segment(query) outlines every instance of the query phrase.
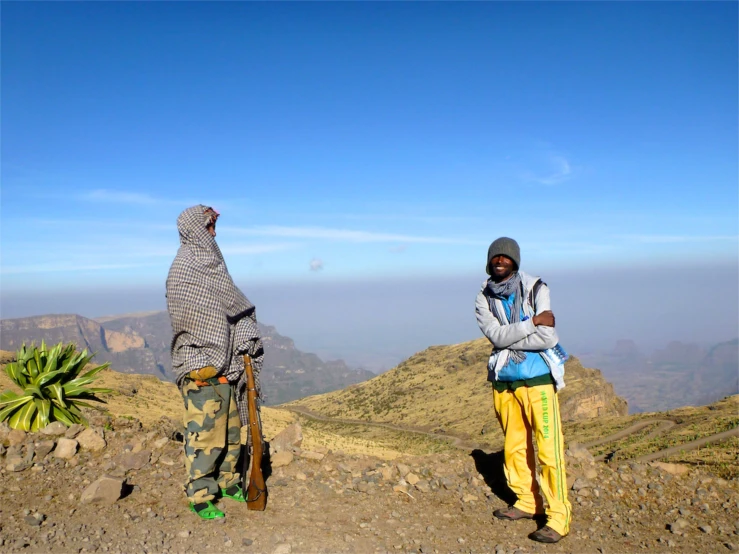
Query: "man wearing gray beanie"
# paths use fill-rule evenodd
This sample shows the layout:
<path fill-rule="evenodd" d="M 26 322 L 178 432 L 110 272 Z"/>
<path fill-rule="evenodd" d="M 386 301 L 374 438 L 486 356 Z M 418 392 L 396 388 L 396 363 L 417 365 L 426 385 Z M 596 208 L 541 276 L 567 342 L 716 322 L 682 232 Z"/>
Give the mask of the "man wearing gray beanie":
<path fill-rule="evenodd" d="M 550 308 L 549 287 L 539 279 L 519 270 L 521 259 L 519 244 L 511 238 L 502 237 L 495 240 L 488 249 L 486 270 L 490 278 L 485 281 L 476 299 L 476 316 L 480 329 L 494 346 L 488 362 L 488 380 L 492 382 L 495 412 L 504 432 L 504 469 L 508 484 L 518 498 L 513 505 L 494 511 L 496 518 L 507 520 L 532 519 L 546 515 L 546 524 L 529 535 L 532 540 L 553 544 L 568 534 L 571 520 L 571 507 L 567 494 L 563 439 L 557 392 L 564 387 L 564 365 L 567 355 L 558 343 L 554 315 Z M 541 473 L 537 483 L 535 457 L 533 443 L 535 439 Z M 542 495 L 548 501 L 545 511 Z"/>

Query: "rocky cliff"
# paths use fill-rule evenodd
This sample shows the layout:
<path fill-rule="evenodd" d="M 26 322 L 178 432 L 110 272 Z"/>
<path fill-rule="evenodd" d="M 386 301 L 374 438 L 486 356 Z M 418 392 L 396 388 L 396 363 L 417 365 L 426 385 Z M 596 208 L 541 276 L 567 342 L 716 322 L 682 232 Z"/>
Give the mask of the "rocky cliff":
<path fill-rule="evenodd" d="M 145 338 L 135 333 L 123 332 L 113 329 L 106 329 L 99 322 L 74 314 L 64 314 L 0 320 L 0 348 L 13 351 L 18 349 L 22 343 L 34 342 L 40 344 L 42 340 L 49 344 L 55 344 L 59 342 L 74 343 L 80 348 L 96 353 L 94 360 L 97 364 L 109 361 L 116 371 L 127 373 L 143 373 L 155 375 L 163 380 L 168 378 L 164 365 L 147 343 Z"/>
<path fill-rule="evenodd" d="M 16 350 L 21 344 L 45 340 L 47 344 L 72 342 L 97 354 L 94 361 L 98 363 L 109 362 L 114 370 L 125 373 L 150 374 L 164 380 L 172 380 L 170 349 L 172 333 L 167 312 L 154 312 L 145 314 L 102 318 L 98 321 L 71 314 L 42 316 L 0 320 L 0 349 Z M 265 350 L 265 362 L 261 377 L 263 391 L 267 404 L 279 404 L 309 395 L 323 393 L 352 385 L 375 376 L 371 371 L 350 369 L 342 360 L 324 361 L 314 354 L 302 352 L 296 348 L 292 339 L 279 334 L 275 328 L 259 324 Z"/>

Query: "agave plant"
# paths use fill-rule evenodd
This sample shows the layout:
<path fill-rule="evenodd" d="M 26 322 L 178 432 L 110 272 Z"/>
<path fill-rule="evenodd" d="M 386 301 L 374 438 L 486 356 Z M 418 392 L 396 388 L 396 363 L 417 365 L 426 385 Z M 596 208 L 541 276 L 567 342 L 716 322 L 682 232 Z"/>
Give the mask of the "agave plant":
<path fill-rule="evenodd" d="M 39 349 L 33 343 L 28 349 L 24 343 L 17 353 L 15 362 L 6 365 L 5 371 L 12 381 L 22 389 L 23 395 L 9 390 L 0 394 L 0 422 L 7 420 L 11 428 L 34 432 L 44 427 L 53 421 L 59 421 L 68 426 L 77 423 L 87 423 L 81 412 L 80 407 L 95 407 L 86 401 L 105 402 L 94 395 L 113 391 L 109 389 L 88 387 L 110 363 L 106 363 L 81 373 L 95 355 L 88 355 L 88 350 L 78 353 L 74 344 L 70 344 L 65 347 L 61 342 L 49 350 L 43 340 Z"/>

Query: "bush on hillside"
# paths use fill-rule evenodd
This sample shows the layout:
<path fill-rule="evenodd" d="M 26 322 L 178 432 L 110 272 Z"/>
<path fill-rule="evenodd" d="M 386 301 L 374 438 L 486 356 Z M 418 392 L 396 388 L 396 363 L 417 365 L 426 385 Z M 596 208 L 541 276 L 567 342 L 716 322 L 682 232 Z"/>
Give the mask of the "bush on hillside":
<path fill-rule="evenodd" d="M 95 355 L 89 355 L 87 350 L 77 354 L 75 344 L 65 346 L 60 342 L 49 350 L 43 341 L 39 348 L 32 344 L 28 349 L 24 343 L 18 351 L 15 362 L 6 365 L 5 371 L 11 380 L 22 390 L 23 395 L 9 390 L 0 394 L 0 422 L 7 420 L 11 428 L 34 432 L 44 427 L 53 421 L 59 421 L 69 426 L 75 423 L 87 423 L 80 409 L 82 407 L 95 407 L 86 401 L 104 402 L 96 394 L 113 392 L 111 389 L 88 387 L 110 363 L 106 363 L 81 373 Z"/>

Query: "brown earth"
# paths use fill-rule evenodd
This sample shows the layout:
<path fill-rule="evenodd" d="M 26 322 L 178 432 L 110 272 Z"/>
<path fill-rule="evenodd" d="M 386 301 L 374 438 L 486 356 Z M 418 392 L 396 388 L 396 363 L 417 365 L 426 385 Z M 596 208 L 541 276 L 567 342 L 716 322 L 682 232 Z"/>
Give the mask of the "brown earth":
<path fill-rule="evenodd" d="M 225 500 L 218 504 L 227 512 L 226 520 L 205 522 L 187 511 L 181 487 L 184 469 L 176 419 L 181 401 L 174 386 L 154 379 L 106 372 L 103 379 L 119 392 L 108 397 L 109 415 L 93 412 L 90 422 L 108 444 L 98 452 L 82 448 L 69 461 L 55 457 L 54 451 L 42 457 L 34 444 L 50 438 L 39 434 L 20 437 L 0 431 L 0 552 L 228 552 L 267 553 L 492 552 L 500 553 L 567 552 L 724 552 L 739 548 L 739 482 L 732 468 L 730 480 L 719 476 L 727 467 L 706 462 L 725 449 L 736 467 L 737 438 L 694 451 L 702 456 L 682 464 L 645 465 L 624 457 L 647 454 L 659 442 L 666 448 L 736 425 L 738 396 L 707 407 L 675 410 L 668 413 L 583 420 L 566 424 L 568 482 L 573 518 L 570 535 L 556 545 L 541 545 L 526 538 L 537 526 L 533 521 L 503 522 L 492 518 L 492 511 L 511 500 L 502 476 L 499 429 L 480 436 L 483 448 L 461 449 L 444 439 L 401 428 L 376 427 L 359 422 L 316 421 L 279 409 L 264 409 L 265 437 L 270 440 L 293 421 L 302 422 L 304 440 L 291 449 L 293 462 L 273 468 L 267 482 L 270 494 L 266 512 L 250 512 L 244 505 Z M 86 505 L 79 500 L 88 486 L 106 473 L 126 480 L 125 495 L 111 505 Z M 587 451 L 574 445 L 605 437 L 607 441 Z M 613 463 L 594 462 L 592 455 L 610 451 Z M 673 427 L 654 434 L 663 424 L 649 419 L 673 421 Z M 640 422 L 644 424 L 630 432 L 612 436 Z M 28 458 L 27 468 L 16 462 Z M 144 464 L 131 467 L 135 458 Z"/>

